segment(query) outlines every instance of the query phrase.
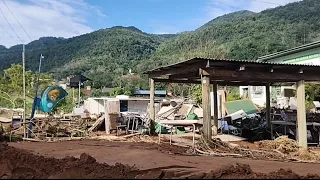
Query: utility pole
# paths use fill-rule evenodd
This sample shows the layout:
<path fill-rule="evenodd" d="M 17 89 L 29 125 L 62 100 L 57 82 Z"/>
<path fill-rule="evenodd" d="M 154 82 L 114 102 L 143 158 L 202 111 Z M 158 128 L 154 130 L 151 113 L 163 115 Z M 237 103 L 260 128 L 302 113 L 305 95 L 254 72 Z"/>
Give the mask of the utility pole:
<path fill-rule="evenodd" d="M 22 60 L 23 68 L 23 99 L 24 103 L 23 118 L 24 136 L 25 139 L 26 137 L 26 86 L 25 71 L 25 45 L 23 44 Z"/>

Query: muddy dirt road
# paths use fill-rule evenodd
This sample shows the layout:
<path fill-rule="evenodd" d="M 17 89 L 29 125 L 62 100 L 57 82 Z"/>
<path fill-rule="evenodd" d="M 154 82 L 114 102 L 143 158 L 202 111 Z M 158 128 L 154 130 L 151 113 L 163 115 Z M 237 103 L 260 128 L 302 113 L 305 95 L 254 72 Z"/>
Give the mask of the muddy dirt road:
<path fill-rule="evenodd" d="M 86 153 L 95 158 L 100 163 L 106 163 L 113 166 L 116 163 L 127 164 L 131 166 L 134 166 L 140 170 L 168 166 L 183 166 L 190 167 L 189 170 L 200 172 L 207 172 L 218 169 L 225 165 L 234 165 L 238 163 L 250 165 L 253 172 L 262 173 L 267 173 L 273 171 L 277 171 L 281 168 L 286 169 L 290 169 L 295 173 L 300 175 L 315 174 L 320 174 L 320 164 L 308 163 L 294 163 L 271 161 L 267 161 L 247 159 L 220 157 L 188 156 L 182 155 L 187 149 L 181 147 L 171 146 L 167 144 L 163 144 L 161 148 L 158 144 L 136 143 L 114 142 L 91 140 L 84 140 L 80 141 L 71 141 L 47 143 L 43 142 L 31 142 L 9 143 L 9 146 L 21 149 L 24 149 L 36 155 L 42 155 L 46 157 L 53 157 L 61 159 L 67 156 L 72 156 L 79 158 L 82 153 Z"/>

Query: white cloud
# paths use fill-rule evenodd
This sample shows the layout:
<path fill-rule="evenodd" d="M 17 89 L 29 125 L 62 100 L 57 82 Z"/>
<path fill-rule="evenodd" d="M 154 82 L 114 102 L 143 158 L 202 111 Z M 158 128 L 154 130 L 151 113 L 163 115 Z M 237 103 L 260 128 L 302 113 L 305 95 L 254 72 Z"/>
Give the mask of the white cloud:
<path fill-rule="evenodd" d="M 269 8 L 274 8 L 281 5 L 285 5 L 289 3 L 301 1 L 303 0 L 264 0 L 266 1 L 262 0 L 253 0 L 250 4 L 248 10 L 255 12 L 259 12 Z"/>
<path fill-rule="evenodd" d="M 98 7 L 90 5 L 82 0 L 29 0 L 25 3 L 17 0 L 5 0 L 6 3 L 15 16 L 19 21 L 30 36 L 34 40 L 44 36 L 66 37 L 66 38 L 87 33 L 93 31 L 93 29 L 87 25 L 87 20 L 89 15 L 96 15 L 100 17 L 106 17 L 106 15 L 102 13 Z M 10 27 L 1 13 L 0 14 L 0 44 L 9 47 L 16 44 L 20 44 L 21 42 L 17 37 Z M 26 43 L 30 42 L 30 40 L 24 32 L 17 21 L 13 17 L 8 9 L 2 1 L 0 1 L 0 7 L 1 9 L 13 28 L 21 39 Z M 6 32 L 10 34 L 9 36 Z"/>

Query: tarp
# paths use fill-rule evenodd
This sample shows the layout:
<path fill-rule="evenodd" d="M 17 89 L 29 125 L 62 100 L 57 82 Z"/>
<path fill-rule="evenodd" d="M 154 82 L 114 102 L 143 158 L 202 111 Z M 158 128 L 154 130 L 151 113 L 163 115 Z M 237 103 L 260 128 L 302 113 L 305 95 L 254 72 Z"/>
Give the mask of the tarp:
<path fill-rule="evenodd" d="M 226 102 L 224 104 L 226 108 L 227 113 L 230 114 L 234 113 L 242 109 L 246 114 L 254 114 L 259 112 L 258 108 L 256 106 L 251 100 L 247 99 L 245 100 L 241 100 Z"/>

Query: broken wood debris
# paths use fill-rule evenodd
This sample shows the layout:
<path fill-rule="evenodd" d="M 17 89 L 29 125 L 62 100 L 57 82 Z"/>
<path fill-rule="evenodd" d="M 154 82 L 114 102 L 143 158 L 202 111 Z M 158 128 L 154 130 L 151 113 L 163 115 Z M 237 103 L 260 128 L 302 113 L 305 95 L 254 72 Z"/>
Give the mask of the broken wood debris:
<path fill-rule="evenodd" d="M 103 117 L 102 115 L 101 117 L 97 119 L 94 123 L 88 130 L 88 132 L 93 132 L 91 131 L 96 130 L 100 125 L 101 127 L 101 125 L 105 119 L 104 115 Z"/>

